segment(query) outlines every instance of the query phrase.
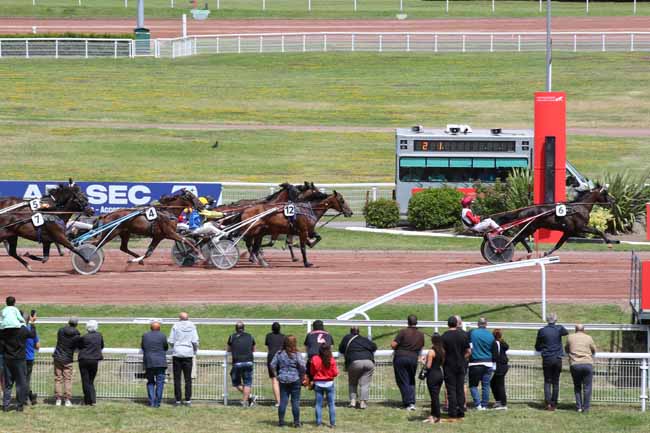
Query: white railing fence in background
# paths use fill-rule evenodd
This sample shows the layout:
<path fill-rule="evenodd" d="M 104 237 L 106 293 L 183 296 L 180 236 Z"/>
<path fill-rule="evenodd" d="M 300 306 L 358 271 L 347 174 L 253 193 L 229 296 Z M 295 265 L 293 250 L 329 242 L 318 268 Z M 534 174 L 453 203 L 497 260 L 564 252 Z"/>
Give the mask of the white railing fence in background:
<path fill-rule="evenodd" d="M 121 39 L 47 38 L 38 38 L 12 38 L 0 39 L 0 58 L 40 58 L 44 57 L 55 58 L 90 58 L 105 57 L 114 58 L 127 58 L 135 56 L 134 41 L 130 39 Z"/>
<path fill-rule="evenodd" d="M 648 378 L 647 374 L 649 353 L 598 353 L 594 364 L 593 403 L 639 405 L 644 411 L 648 394 Z M 105 349 L 96 380 L 97 396 L 103 398 L 136 400 L 147 398 L 141 352 L 137 349 Z M 231 388 L 229 378 L 230 360 L 226 351 L 200 350 L 197 356 L 195 376 L 193 383 L 193 400 L 228 404 L 229 397 L 236 401 L 239 395 Z M 506 377 L 508 400 L 515 401 L 537 402 L 543 400 L 543 378 L 541 362 L 539 355 L 532 351 L 510 350 L 508 354 L 510 361 L 510 369 Z M 381 350 L 376 353 L 376 369 L 372 380 L 370 401 L 399 402 L 399 392 L 395 383 L 390 350 Z M 32 377 L 32 390 L 43 398 L 51 398 L 53 394 L 52 348 L 45 348 L 37 355 Z M 256 352 L 253 391 L 260 401 L 271 401 L 273 397 L 266 369 L 266 353 Z M 571 380 L 567 365 L 561 377 L 560 401 L 570 403 L 573 399 Z M 348 401 L 346 373 L 340 368 L 341 374 L 335 383 L 337 401 Z M 171 384 L 171 358 L 168 358 L 170 364 L 167 370 L 167 384 L 163 396 L 170 402 L 173 397 L 173 388 Z M 417 399 L 425 404 L 429 400 L 425 383 L 420 383 L 417 389 Z M 74 366 L 74 396 L 81 396 L 78 367 Z M 303 400 L 311 400 L 312 394 L 304 391 Z"/>
<path fill-rule="evenodd" d="M 545 33 L 541 32 L 393 32 L 388 33 L 368 32 L 317 32 L 313 33 L 270 33 L 248 34 L 198 35 L 181 38 L 156 40 L 156 57 L 173 58 L 203 54 L 333 52 L 415 52 L 438 53 L 491 52 L 522 52 L 545 51 Z M 619 52 L 650 51 L 650 32 L 554 32 L 553 37 L 553 50 L 557 52 Z"/>

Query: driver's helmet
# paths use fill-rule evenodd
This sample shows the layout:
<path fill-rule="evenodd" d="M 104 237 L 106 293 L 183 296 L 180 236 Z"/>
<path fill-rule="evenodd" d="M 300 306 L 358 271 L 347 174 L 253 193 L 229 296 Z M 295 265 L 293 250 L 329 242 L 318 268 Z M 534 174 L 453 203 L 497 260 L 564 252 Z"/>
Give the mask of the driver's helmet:
<path fill-rule="evenodd" d="M 199 200 L 204 206 L 208 204 L 209 202 L 209 200 L 205 197 L 201 196 L 203 197 L 199 197 Z"/>
<path fill-rule="evenodd" d="M 469 196 L 466 196 L 461 199 L 461 204 L 463 207 L 467 207 L 470 206 L 474 199 L 473 198 Z"/>

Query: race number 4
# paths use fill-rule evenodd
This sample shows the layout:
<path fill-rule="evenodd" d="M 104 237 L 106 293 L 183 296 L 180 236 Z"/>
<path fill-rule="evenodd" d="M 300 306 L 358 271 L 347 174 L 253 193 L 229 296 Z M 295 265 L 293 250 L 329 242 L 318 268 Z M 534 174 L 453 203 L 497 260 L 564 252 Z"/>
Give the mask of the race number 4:
<path fill-rule="evenodd" d="M 294 204 L 292 203 L 288 203 L 284 208 L 284 213 L 285 217 L 294 217 L 296 213 L 296 209 Z"/>
<path fill-rule="evenodd" d="M 564 217 L 568 214 L 567 213 L 566 205 L 562 204 L 557 204 L 555 210 L 555 212 L 556 216 L 560 217 Z"/>
<path fill-rule="evenodd" d="M 158 217 L 156 209 L 153 207 L 149 207 L 145 212 L 145 217 L 146 217 L 148 221 L 152 221 L 156 219 Z"/>
<path fill-rule="evenodd" d="M 38 210 L 41 206 L 41 202 L 40 199 L 36 198 L 29 201 L 29 205 L 31 210 L 34 211 Z"/>
<path fill-rule="evenodd" d="M 40 213 L 36 213 L 31 216 L 31 218 L 32 222 L 35 228 L 36 227 L 37 228 L 43 225 L 45 221 L 44 220 L 43 215 Z"/>

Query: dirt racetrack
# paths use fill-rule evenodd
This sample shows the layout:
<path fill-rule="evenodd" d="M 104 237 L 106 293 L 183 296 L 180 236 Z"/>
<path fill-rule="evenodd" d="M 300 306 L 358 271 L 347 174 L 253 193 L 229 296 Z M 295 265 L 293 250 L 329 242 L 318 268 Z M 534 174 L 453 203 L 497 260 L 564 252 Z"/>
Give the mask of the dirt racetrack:
<path fill-rule="evenodd" d="M 168 246 L 163 245 L 146 265 L 126 264 L 126 256 L 118 250 L 107 251 L 107 257 L 101 272 L 93 276 L 81 276 L 73 273 L 69 256 L 52 258 L 46 265 L 34 264 L 35 272 L 29 272 L 3 253 L 0 257 L 0 296 L 14 295 L 24 303 L 94 304 L 203 303 L 304 303 L 363 302 L 415 281 L 444 273 L 485 265 L 479 252 L 370 252 L 310 251 L 315 267 L 308 269 L 290 261 L 286 251 L 268 251 L 266 255 L 273 268 L 265 269 L 252 266 L 243 258 L 238 267 L 225 271 L 206 268 L 179 268 L 170 263 Z M 627 302 L 629 286 L 630 252 L 591 253 L 565 252 L 559 254 L 562 263 L 547 266 L 549 302 L 583 302 L 623 304 Z M 440 284 L 440 303 L 476 302 L 485 303 L 506 303 L 540 301 L 540 274 L 537 267 L 471 277 Z M 401 302 L 431 302 L 432 296 L 430 289 L 421 289 L 402 298 Z"/>
<path fill-rule="evenodd" d="M 456 32 L 460 31 L 479 32 L 545 32 L 545 18 L 475 18 L 473 19 L 426 19 L 404 20 L 312 20 L 302 19 L 288 20 L 278 19 L 216 20 L 198 21 L 188 20 L 188 34 L 195 35 L 245 33 L 318 32 L 351 32 Z M 32 26 L 36 26 L 38 33 L 59 32 L 132 33 L 136 19 L 47 19 L 18 17 L 16 18 L 0 18 L 0 33 L 32 33 Z M 553 17 L 553 31 L 605 31 L 647 31 L 650 27 L 650 17 L 637 16 L 633 17 Z M 176 37 L 181 36 L 181 19 L 146 19 L 145 24 L 155 38 Z"/>

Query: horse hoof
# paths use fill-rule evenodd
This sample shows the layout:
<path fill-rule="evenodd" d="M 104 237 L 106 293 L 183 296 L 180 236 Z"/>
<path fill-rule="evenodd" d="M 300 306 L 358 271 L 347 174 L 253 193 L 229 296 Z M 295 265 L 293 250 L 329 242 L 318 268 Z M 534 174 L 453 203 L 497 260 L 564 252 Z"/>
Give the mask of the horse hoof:
<path fill-rule="evenodd" d="M 297 262 L 300 260 L 297 258 L 292 258 L 292 262 Z"/>
<path fill-rule="evenodd" d="M 24 266 L 26 267 L 26 268 L 29 272 L 33 272 L 33 270 L 31 266 L 29 265 Z"/>
<path fill-rule="evenodd" d="M 313 264 L 308 262 L 306 263 L 304 263 L 304 267 L 308 268 L 313 266 Z"/>

